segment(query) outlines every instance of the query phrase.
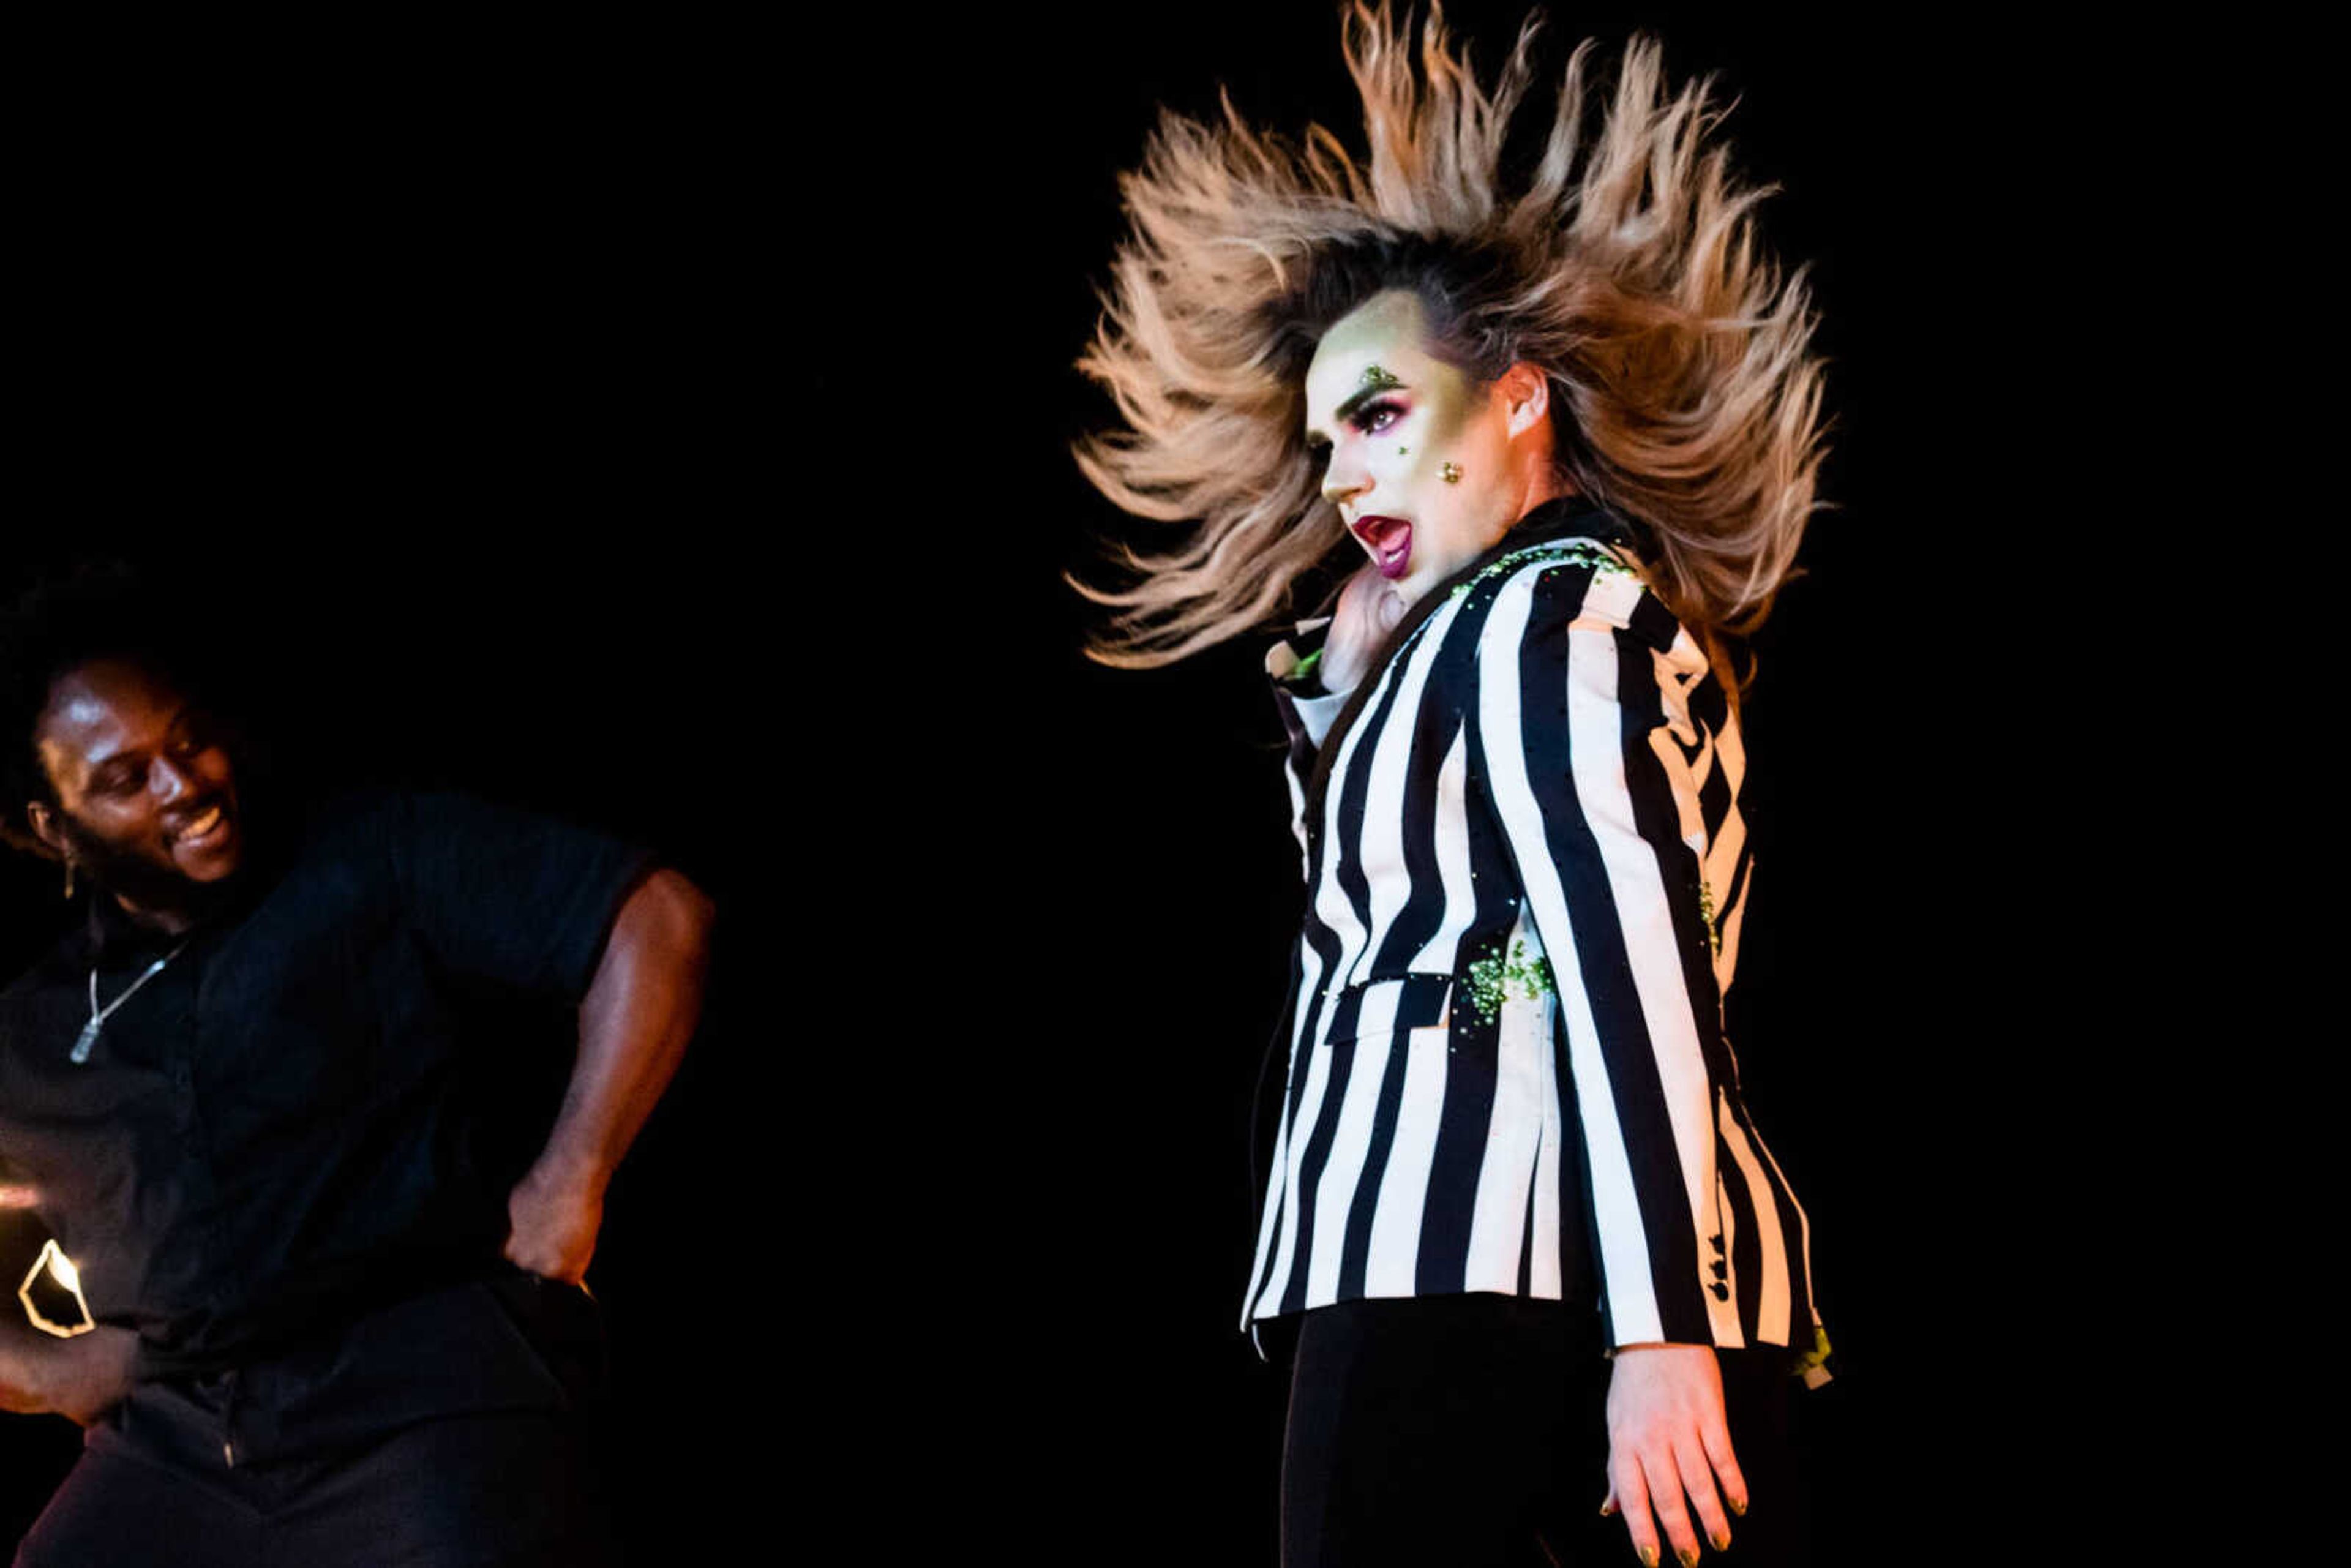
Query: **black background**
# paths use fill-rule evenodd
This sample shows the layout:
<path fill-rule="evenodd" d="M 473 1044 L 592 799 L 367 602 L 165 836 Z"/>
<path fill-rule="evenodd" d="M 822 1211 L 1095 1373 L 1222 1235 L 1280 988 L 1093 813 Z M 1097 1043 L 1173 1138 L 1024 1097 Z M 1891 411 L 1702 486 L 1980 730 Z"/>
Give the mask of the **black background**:
<path fill-rule="evenodd" d="M 1148 674 L 1102 671 L 1078 653 L 1086 609 L 1059 580 L 1123 522 L 1076 475 L 1066 443 L 1109 413 L 1074 372 L 1118 226 L 1115 172 L 1135 162 L 1157 106 L 1212 114 L 1220 83 L 1252 121 L 1355 128 L 1329 8 L 1212 3 L 1064 32 L 1011 12 L 838 20 L 779 37 L 684 24 L 79 39 L 28 51 L 18 391 L 6 586 L 92 549 L 157 566 L 268 674 L 277 744 L 319 773 L 451 781 L 607 825 L 661 846 L 722 900 L 724 936 L 704 1034 L 616 1187 L 594 1278 L 616 1332 L 629 1528 L 647 1562 L 739 1528 L 782 1545 L 825 1532 L 903 1561 L 1011 1543 L 1044 1562 L 1270 1561 L 1282 1388 L 1233 1328 L 1254 1230 L 1247 1103 L 1299 908 L 1272 716 L 1253 640 Z M 2113 1285 L 2163 1176 L 2110 1158 L 2096 1129 L 2136 1113 L 2109 1061 L 2143 943 L 2116 913 L 2140 894 L 2130 794 L 2083 760 L 2085 737 L 2128 727 L 2095 649 L 2133 622 L 2106 540 L 2139 511 L 2117 455 L 2138 423 L 2108 280 L 2137 223 L 2114 119 L 2130 50 L 2116 41 L 1608 5 L 1558 16 L 1546 51 L 1653 30 L 1675 75 L 1718 73 L 1740 170 L 1775 185 L 1762 233 L 1784 257 L 1810 260 L 1835 423 L 1822 514 L 1771 626 L 1746 717 L 1758 876 L 1729 1012 L 1754 1111 L 1814 1223 L 1814 1276 L 1844 1375 L 1805 1402 L 1825 1561 L 1961 1559 L 2016 1538 L 2009 1501 L 2051 1475 L 2103 1486 L 2118 1438 L 2065 1443 L 2137 1323 Z M 0 1426 L 6 1528 L 29 1521 L 75 1449 L 62 1422 Z M 44 870 L 21 862 L 4 883 L 10 960 L 44 939 L 57 904 Z M 1484 3 L 1451 10 L 1491 68 L 1519 13 Z"/>

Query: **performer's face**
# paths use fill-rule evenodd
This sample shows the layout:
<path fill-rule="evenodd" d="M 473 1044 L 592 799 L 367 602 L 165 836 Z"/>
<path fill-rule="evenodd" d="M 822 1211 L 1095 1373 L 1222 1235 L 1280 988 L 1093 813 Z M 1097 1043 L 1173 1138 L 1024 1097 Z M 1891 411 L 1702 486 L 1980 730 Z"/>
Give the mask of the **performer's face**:
<path fill-rule="evenodd" d="M 1503 382 L 1481 390 L 1466 372 L 1431 355 L 1426 343 L 1423 308 L 1416 294 L 1398 289 L 1380 294 L 1335 323 L 1322 337 L 1305 378 L 1306 436 L 1315 446 L 1329 444 L 1322 488 L 1372 561 L 1407 605 L 1499 540 L 1523 511 L 1526 465 L 1512 439 L 1526 426 Z"/>
<path fill-rule="evenodd" d="M 57 799 L 56 807 L 37 802 L 30 813 L 35 827 L 53 847 L 70 852 L 98 883 L 149 908 L 178 909 L 202 885 L 222 882 L 236 870 L 245 848 L 232 763 L 204 713 L 133 664 L 100 659 L 57 677 L 35 737 L 36 748 Z"/>

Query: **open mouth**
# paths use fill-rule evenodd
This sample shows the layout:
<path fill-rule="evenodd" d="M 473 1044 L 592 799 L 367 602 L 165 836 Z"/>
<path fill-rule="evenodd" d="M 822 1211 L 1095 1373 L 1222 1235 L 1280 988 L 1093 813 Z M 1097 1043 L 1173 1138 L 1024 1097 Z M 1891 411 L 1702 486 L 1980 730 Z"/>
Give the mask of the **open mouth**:
<path fill-rule="evenodd" d="M 1392 580 L 1399 578 L 1405 573 L 1409 560 L 1412 538 L 1412 525 L 1404 519 L 1382 516 L 1367 516 L 1354 520 L 1353 530 L 1373 552 L 1374 561 L 1383 577 Z"/>

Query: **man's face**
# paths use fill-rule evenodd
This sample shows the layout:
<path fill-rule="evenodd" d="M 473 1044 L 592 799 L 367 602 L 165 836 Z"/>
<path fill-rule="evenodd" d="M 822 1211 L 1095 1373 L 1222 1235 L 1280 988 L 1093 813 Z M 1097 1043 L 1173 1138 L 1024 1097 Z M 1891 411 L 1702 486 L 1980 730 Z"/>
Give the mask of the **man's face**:
<path fill-rule="evenodd" d="M 1306 436 L 1314 445 L 1329 444 L 1322 492 L 1404 602 L 1409 604 L 1500 539 L 1517 519 L 1506 406 L 1491 389 L 1482 392 L 1461 370 L 1431 356 L 1426 345 L 1423 308 L 1416 295 L 1399 290 L 1382 293 L 1335 323 L 1322 338 L 1305 379 Z"/>
<path fill-rule="evenodd" d="M 100 883 L 141 904 L 172 908 L 234 873 L 242 859 L 244 841 L 232 764 L 201 710 L 133 664 L 101 659 L 57 678 L 34 741 L 60 807 L 45 814 L 52 844 L 71 852 Z"/>

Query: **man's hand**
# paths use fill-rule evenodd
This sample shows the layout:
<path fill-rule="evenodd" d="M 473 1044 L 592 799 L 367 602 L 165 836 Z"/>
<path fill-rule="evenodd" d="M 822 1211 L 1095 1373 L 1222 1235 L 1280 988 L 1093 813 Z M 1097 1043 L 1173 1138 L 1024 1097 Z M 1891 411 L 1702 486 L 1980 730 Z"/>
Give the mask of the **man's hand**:
<path fill-rule="evenodd" d="M 1364 677 L 1371 656 L 1388 632 L 1401 620 L 1405 606 L 1374 566 L 1365 565 L 1345 581 L 1323 643 L 1322 677 L 1325 689 L 1335 694 L 1351 691 Z"/>
<path fill-rule="evenodd" d="M 649 873 L 622 904 L 580 1009 L 580 1046 L 567 1090 L 543 1152 L 509 1197 L 510 1232 L 503 1254 L 526 1270 L 582 1286 L 601 1224 L 606 1188 L 622 1156 L 674 1071 L 697 1020 L 714 909 L 708 898 L 678 873 L 663 867 Z"/>
<path fill-rule="evenodd" d="M 508 1200 L 510 1232 L 504 1248 L 504 1257 L 534 1274 L 581 1286 L 595 1247 L 602 1215 L 605 1183 L 595 1172 L 544 1155 L 514 1188 Z"/>
<path fill-rule="evenodd" d="M 1731 1543 L 1724 1501 L 1733 1512 L 1745 1513 L 1749 1496 L 1728 1436 L 1719 1366 L 1711 1346 L 1660 1343 L 1620 1347 L 1615 1354 L 1607 1399 L 1610 1490 L 1602 1512 L 1621 1509 L 1635 1553 L 1652 1568 L 1659 1563 L 1658 1522 L 1679 1561 L 1687 1565 L 1699 1560 L 1698 1536 L 1683 1500 L 1686 1492 L 1708 1539 L 1719 1552 Z"/>
<path fill-rule="evenodd" d="M 41 1335 L 20 1325 L 10 1325 L 0 1338 L 0 1409 L 20 1414 L 59 1414 L 87 1427 L 129 1394 L 138 1335 L 129 1330 L 105 1325 L 65 1340 Z"/>

